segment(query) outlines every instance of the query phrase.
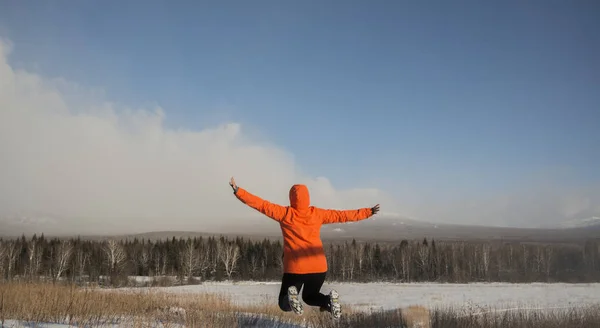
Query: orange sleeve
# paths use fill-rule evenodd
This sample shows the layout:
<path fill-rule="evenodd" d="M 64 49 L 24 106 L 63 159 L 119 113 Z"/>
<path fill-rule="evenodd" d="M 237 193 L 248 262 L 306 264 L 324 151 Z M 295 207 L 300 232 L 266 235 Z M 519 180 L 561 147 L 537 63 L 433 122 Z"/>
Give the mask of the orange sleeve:
<path fill-rule="evenodd" d="M 322 220 L 323 224 L 341 223 L 358 221 L 366 219 L 372 216 L 372 212 L 371 208 L 365 208 L 350 210 L 336 210 L 315 208 L 315 211 Z"/>
<path fill-rule="evenodd" d="M 235 194 L 238 199 L 245 204 L 251 207 L 265 215 L 277 221 L 282 221 L 288 211 L 286 207 L 271 203 L 268 201 L 264 200 L 259 197 L 252 194 L 242 188 L 238 188 L 237 192 Z"/>

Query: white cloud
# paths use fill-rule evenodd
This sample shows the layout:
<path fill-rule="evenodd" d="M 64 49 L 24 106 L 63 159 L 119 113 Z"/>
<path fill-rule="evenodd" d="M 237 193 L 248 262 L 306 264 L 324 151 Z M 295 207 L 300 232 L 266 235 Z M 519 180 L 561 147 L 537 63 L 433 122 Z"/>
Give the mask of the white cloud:
<path fill-rule="evenodd" d="M 161 230 L 203 230 L 235 225 L 239 220 L 257 214 L 235 199 L 228 185 L 229 176 L 235 176 L 239 184 L 257 195 L 287 205 L 289 187 L 295 183 L 305 183 L 310 187 L 313 204 L 321 207 L 354 208 L 382 203 L 382 209 L 391 210 L 394 204 L 381 191 L 369 189 L 336 190 L 326 178 L 311 179 L 297 168 L 292 155 L 281 148 L 249 138 L 239 123 L 230 123 L 200 131 L 169 129 L 164 126 L 165 110 L 160 108 L 140 109 L 123 108 L 104 100 L 101 91 L 88 89 L 63 79 L 50 79 L 23 71 L 16 71 L 8 64 L 9 44 L 0 42 L 0 183 L 0 214 L 5 216 L 17 213 L 50 215 L 62 231 L 79 230 L 83 233 L 126 232 Z M 273 224 L 266 219 L 264 224 Z"/>
<path fill-rule="evenodd" d="M 536 184 L 492 195 L 487 197 L 479 196 L 449 203 L 435 202 L 435 206 L 422 206 L 417 210 L 423 216 L 439 222 L 499 226 L 530 227 L 555 226 L 567 220 L 579 219 L 600 214 L 600 208 L 594 205 L 600 203 L 600 195 L 598 186 L 587 188 L 569 188 L 556 182 L 547 182 L 542 184 Z"/>

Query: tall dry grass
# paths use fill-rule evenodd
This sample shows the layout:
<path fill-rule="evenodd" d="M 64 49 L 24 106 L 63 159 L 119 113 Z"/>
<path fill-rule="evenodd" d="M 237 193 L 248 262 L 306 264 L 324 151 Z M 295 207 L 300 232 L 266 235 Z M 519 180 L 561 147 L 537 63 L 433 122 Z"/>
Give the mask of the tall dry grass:
<path fill-rule="evenodd" d="M 347 328 L 352 327 L 376 327 L 430 328 L 446 327 L 477 328 L 515 327 L 542 328 L 575 327 L 579 328 L 600 327 L 600 306 L 548 311 L 481 311 L 466 313 L 462 310 L 449 308 L 430 310 L 417 306 L 403 309 L 366 313 L 345 305 L 341 320 L 333 321 L 328 313 L 321 313 L 317 308 L 307 307 L 303 316 L 282 312 L 270 299 L 253 306 L 237 306 L 226 296 L 215 294 L 178 294 L 146 289 L 134 290 L 107 290 L 96 287 L 86 288 L 59 284 L 11 282 L 0 284 L 0 325 L 9 319 L 31 322 L 47 322 L 96 327 L 106 324 L 117 324 L 128 327 L 209 327 L 217 328 L 252 327 L 290 328 L 297 327 Z"/>
<path fill-rule="evenodd" d="M 453 308 L 432 310 L 430 318 L 432 328 L 444 327 L 451 328 L 527 328 L 562 328 L 566 327 L 589 328 L 596 328 L 600 327 L 600 305 L 582 306 L 572 308 L 558 309 L 491 309 L 465 314 L 464 311 Z"/>
<path fill-rule="evenodd" d="M 56 285 L 40 283 L 6 283 L 0 285 L 0 320 L 12 319 L 34 322 L 49 322 L 76 325 L 97 325 L 109 323 L 120 323 L 135 327 L 144 326 L 152 322 L 165 322 L 164 326 L 171 324 L 197 323 L 200 319 L 204 322 L 223 322 L 226 317 L 217 317 L 206 311 L 185 311 L 190 308 L 205 309 L 209 308 L 218 309 L 226 309 L 230 307 L 227 300 L 215 295 L 199 295 L 193 298 L 178 297 L 174 295 L 142 292 L 131 293 L 101 292 L 95 289 L 80 288 L 70 285 Z"/>
<path fill-rule="evenodd" d="M 362 327 L 387 327 L 410 328 L 563 328 L 567 327 L 584 328 L 600 328 L 600 305 L 594 306 L 582 306 L 574 308 L 560 309 L 495 309 L 491 308 L 483 312 L 479 311 L 465 314 L 464 309 L 437 309 L 429 310 L 419 306 L 402 309 L 365 313 L 356 312 L 344 315 L 339 322 L 334 323 L 330 320 L 324 320 L 316 323 L 313 327 L 339 328 Z"/>
<path fill-rule="evenodd" d="M 130 327 L 139 327 L 159 324 L 165 327 L 174 327 L 184 325 L 188 327 L 236 327 L 238 323 L 236 316 L 231 314 L 237 311 L 227 298 L 214 294 L 180 295 L 148 291 L 138 291 L 126 292 L 101 290 L 97 288 L 82 288 L 71 285 L 56 285 L 40 283 L 0 283 L 0 322 L 10 319 L 34 322 L 48 322 L 75 325 L 94 326 L 111 323 L 118 323 Z"/>
<path fill-rule="evenodd" d="M 329 317 L 329 315 L 308 309 L 304 316 L 300 317 L 292 313 L 284 313 L 271 301 L 256 306 L 237 306 L 226 296 L 206 293 L 200 294 L 178 294 L 158 291 L 150 289 L 128 290 L 109 290 L 98 287 L 78 287 L 73 285 L 61 284 L 18 282 L 0 283 L 0 325 L 7 320 L 16 320 L 30 322 L 47 322 L 81 326 L 97 326 L 115 324 L 130 327 L 182 327 L 199 327 L 228 328 L 253 326 L 278 327 L 299 327 L 302 323 L 318 321 L 315 317 Z"/>

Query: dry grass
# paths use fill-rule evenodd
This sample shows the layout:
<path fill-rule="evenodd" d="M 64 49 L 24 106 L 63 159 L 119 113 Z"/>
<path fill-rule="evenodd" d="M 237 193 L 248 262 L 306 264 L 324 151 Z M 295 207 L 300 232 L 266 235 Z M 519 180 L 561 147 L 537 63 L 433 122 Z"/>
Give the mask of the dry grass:
<path fill-rule="evenodd" d="M 568 310 L 532 311 L 481 311 L 470 313 L 455 309 L 432 310 L 417 306 L 403 309 L 366 313 L 344 305 L 341 320 L 333 321 L 329 314 L 307 306 L 303 316 L 283 312 L 269 299 L 256 306 L 236 306 L 225 296 L 214 294 L 176 294 L 149 289 L 131 290 L 106 290 L 99 288 L 86 288 L 69 285 L 13 282 L 0 284 L 0 326 L 8 319 L 35 322 L 48 322 L 82 326 L 97 326 L 114 323 L 129 327 L 212 327 L 217 328 L 232 327 L 281 327 L 304 326 L 330 328 L 361 327 L 401 327 L 406 328 L 469 327 L 529 327 L 542 328 L 575 327 L 579 328 L 600 327 L 600 307 L 581 308 Z"/>
<path fill-rule="evenodd" d="M 72 285 L 41 283 L 12 282 L 0 284 L 0 324 L 9 319 L 30 322 L 47 322 L 74 325 L 90 326 L 108 325 L 116 323 L 129 327 L 182 327 L 208 327 L 221 328 L 243 327 L 258 323 L 265 323 L 269 327 L 279 327 L 286 323 L 299 325 L 305 322 L 331 321 L 329 314 L 315 311 L 309 307 L 302 317 L 289 313 L 284 313 L 270 300 L 254 306 L 235 306 L 227 296 L 215 294 L 177 294 L 150 289 L 108 290 L 97 287 L 79 287 Z"/>
<path fill-rule="evenodd" d="M 415 306 L 402 309 L 374 312 L 369 314 L 356 312 L 345 314 L 336 325 L 330 320 L 324 320 L 316 323 L 315 327 L 337 328 L 356 327 L 390 327 L 413 328 L 562 328 L 566 327 L 589 328 L 600 328 L 600 305 L 595 306 L 581 306 L 576 308 L 562 309 L 489 309 L 483 312 L 479 311 L 469 313 L 465 313 L 464 309 L 443 309 L 429 310 L 423 307 Z"/>
<path fill-rule="evenodd" d="M 402 310 L 402 314 L 406 322 L 409 327 L 430 327 L 430 311 L 426 308 L 422 306 L 410 306 L 407 308 Z"/>
<path fill-rule="evenodd" d="M 236 310 L 227 298 L 212 294 L 182 295 L 145 291 L 128 292 L 110 291 L 104 291 L 97 288 L 81 288 L 70 285 L 57 285 L 37 283 L 5 283 L 0 285 L 0 322 L 10 319 L 34 322 L 49 322 L 76 325 L 97 325 L 109 323 L 121 323 L 133 327 L 138 327 L 161 324 L 161 326 L 172 327 L 183 325 L 190 327 L 236 327 L 238 318 L 230 314 Z"/>
<path fill-rule="evenodd" d="M 581 306 L 576 308 L 554 309 L 489 309 L 465 314 L 463 310 L 445 309 L 435 310 L 431 311 L 431 327 L 434 328 L 442 327 L 447 328 L 507 328 L 561 328 L 566 327 L 589 328 L 596 328 L 600 327 L 600 305 L 594 306 Z"/>

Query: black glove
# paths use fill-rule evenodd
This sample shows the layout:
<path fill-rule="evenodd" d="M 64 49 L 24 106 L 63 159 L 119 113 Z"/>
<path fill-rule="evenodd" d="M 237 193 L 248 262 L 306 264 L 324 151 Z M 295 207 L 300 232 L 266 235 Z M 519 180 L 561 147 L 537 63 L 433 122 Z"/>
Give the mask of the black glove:
<path fill-rule="evenodd" d="M 375 205 L 375 206 L 371 208 L 372 214 L 372 215 L 376 214 L 379 211 L 380 207 L 379 209 L 379 204 Z"/>

